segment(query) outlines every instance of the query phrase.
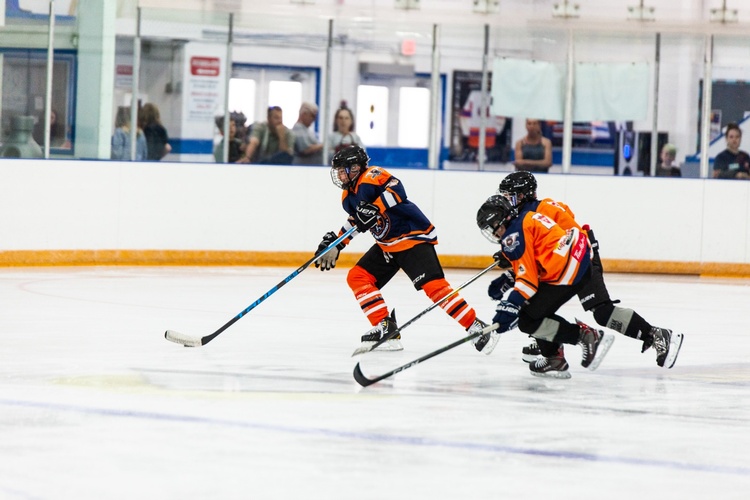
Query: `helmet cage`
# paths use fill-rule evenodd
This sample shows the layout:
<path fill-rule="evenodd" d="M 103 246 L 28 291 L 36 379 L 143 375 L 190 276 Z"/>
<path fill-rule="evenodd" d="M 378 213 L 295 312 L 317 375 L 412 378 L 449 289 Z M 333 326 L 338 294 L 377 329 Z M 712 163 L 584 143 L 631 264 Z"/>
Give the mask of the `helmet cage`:
<path fill-rule="evenodd" d="M 366 169 L 370 159 L 362 148 L 356 145 L 352 145 L 337 151 L 333 156 L 331 161 L 332 165 L 330 173 L 333 184 L 342 189 L 347 189 L 354 184 L 359 176 Z M 343 170 L 346 174 L 347 181 L 342 180 L 340 173 Z"/>
<path fill-rule="evenodd" d="M 500 237 L 496 236 L 496 231 L 502 226 L 507 228 L 511 221 L 517 217 L 518 213 L 517 209 L 502 195 L 494 195 L 487 199 L 477 213 L 477 224 L 484 237 L 489 241 L 496 244 L 500 243 Z"/>

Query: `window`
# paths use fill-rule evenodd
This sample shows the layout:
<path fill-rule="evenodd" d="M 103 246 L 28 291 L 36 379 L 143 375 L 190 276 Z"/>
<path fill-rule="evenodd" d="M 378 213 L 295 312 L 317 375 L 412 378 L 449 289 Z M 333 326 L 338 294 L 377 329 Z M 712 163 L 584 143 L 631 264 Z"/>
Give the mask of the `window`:
<path fill-rule="evenodd" d="M 283 122 L 286 127 L 292 128 L 298 119 L 298 112 L 302 102 L 302 85 L 300 82 L 288 81 L 271 81 L 269 85 L 269 90 L 268 94 L 269 102 L 269 107 L 274 106 L 281 106 L 283 113 Z"/>
<path fill-rule="evenodd" d="M 430 104 L 430 90 L 425 88 L 411 87 L 400 87 L 399 92 L 398 140 L 398 146 L 402 147 L 417 148 L 427 148 L 429 140 Z"/>
<path fill-rule="evenodd" d="M 389 95 L 388 88 L 383 86 L 359 85 L 357 95 L 357 132 L 366 146 L 387 146 L 388 121 L 388 103 Z"/>
<path fill-rule="evenodd" d="M 231 78 L 229 85 L 229 108 L 230 112 L 242 112 L 247 118 L 246 125 L 252 124 L 255 113 L 255 102 L 256 82 L 250 79 L 236 78 Z"/>

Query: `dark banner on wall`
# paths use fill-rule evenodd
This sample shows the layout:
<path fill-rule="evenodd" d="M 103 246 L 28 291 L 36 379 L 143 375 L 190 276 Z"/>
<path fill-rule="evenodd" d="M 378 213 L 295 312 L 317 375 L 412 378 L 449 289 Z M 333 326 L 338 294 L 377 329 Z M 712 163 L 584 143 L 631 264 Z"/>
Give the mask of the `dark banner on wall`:
<path fill-rule="evenodd" d="M 477 161 L 481 122 L 481 81 L 482 73 L 474 71 L 453 71 L 453 99 L 451 109 L 451 139 L 449 157 L 450 161 L 473 162 Z M 486 162 L 508 162 L 511 149 L 511 136 L 512 120 L 509 118 L 489 115 L 485 123 L 485 146 L 487 153 Z M 491 75 L 489 75 L 488 88 L 491 88 Z M 489 114 L 489 102 L 487 114 Z"/>

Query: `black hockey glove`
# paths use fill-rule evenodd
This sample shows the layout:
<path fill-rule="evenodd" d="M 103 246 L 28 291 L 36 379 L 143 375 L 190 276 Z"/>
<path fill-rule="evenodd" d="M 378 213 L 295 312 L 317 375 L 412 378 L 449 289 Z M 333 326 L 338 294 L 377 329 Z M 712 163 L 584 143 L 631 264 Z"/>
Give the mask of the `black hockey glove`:
<path fill-rule="evenodd" d="M 377 207 L 371 203 L 368 203 L 364 201 L 360 201 L 359 205 L 356 207 L 355 222 L 357 229 L 361 234 L 365 232 L 375 225 L 379 211 Z"/>
<path fill-rule="evenodd" d="M 510 262 L 505 256 L 502 251 L 503 250 L 501 250 L 492 255 L 494 260 L 499 262 L 499 266 L 504 269 L 512 268 L 512 264 Z"/>
<path fill-rule="evenodd" d="M 323 271 L 334 269 L 341 249 L 345 247 L 344 243 L 340 243 L 334 248 L 333 248 L 315 261 L 315 266 Z M 327 232 L 324 236 L 315 253 L 316 256 L 319 255 L 335 241 L 339 237 L 333 232 Z"/>
<path fill-rule="evenodd" d="M 505 332 L 513 328 L 517 324 L 520 307 L 512 302 L 504 300 L 497 305 L 496 312 L 492 322 L 499 324 L 497 331 L 499 333 Z"/>
<path fill-rule="evenodd" d="M 506 270 L 497 278 L 490 283 L 488 290 L 488 295 L 495 300 L 503 300 L 505 293 L 513 287 L 515 282 L 515 277 L 512 270 Z"/>

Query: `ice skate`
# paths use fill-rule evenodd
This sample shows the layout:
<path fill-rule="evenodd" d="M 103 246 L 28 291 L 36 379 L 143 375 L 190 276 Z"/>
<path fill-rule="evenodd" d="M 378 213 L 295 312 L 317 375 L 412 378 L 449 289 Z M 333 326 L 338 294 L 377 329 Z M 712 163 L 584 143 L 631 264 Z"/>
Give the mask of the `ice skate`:
<path fill-rule="evenodd" d="M 395 311 L 392 311 L 391 315 L 385 318 L 378 324 L 361 337 L 361 347 L 369 349 L 373 345 L 391 334 L 398 329 L 395 316 Z M 403 346 L 400 340 L 402 336 L 398 333 L 373 350 L 376 351 L 398 351 L 403 350 Z"/>
<path fill-rule="evenodd" d="M 473 343 L 476 350 L 488 356 L 494 349 L 499 339 L 499 334 L 494 331 L 487 334 L 482 335 L 474 339 Z M 476 333 L 484 329 L 488 325 L 479 319 L 475 319 L 474 323 L 469 327 L 468 332 L 470 334 Z"/>
<path fill-rule="evenodd" d="M 530 344 L 522 348 L 522 358 L 524 362 L 528 363 L 532 363 L 541 355 L 541 351 L 536 340 L 532 340 Z"/>
<path fill-rule="evenodd" d="M 580 333 L 578 345 L 582 348 L 582 358 L 581 365 L 591 371 L 596 370 L 606 355 L 614 341 L 614 334 L 595 329 L 578 320 L 577 323 L 580 329 Z"/>
<path fill-rule="evenodd" d="M 650 330 L 651 340 L 649 346 L 644 342 L 645 349 L 652 346 L 657 351 L 657 357 L 656 359 L 658 366 L 669 369 L 673 367 L 675 363 L 683 341 L 684 335 L 681 333 L 674 334 L 671 330 L 655 327 Z"/>
<path fill-rule="evenodd" d="M 540 354 L 534 361 L 529 363 L 529 368 L 532 375 L 539 377 L 566 379 L 571 378 L 568 364 L 564 357 L 564 352 L 561 345 L 556 354 L 550 357 L 545 357 Z"/>

